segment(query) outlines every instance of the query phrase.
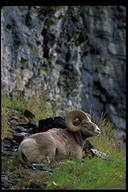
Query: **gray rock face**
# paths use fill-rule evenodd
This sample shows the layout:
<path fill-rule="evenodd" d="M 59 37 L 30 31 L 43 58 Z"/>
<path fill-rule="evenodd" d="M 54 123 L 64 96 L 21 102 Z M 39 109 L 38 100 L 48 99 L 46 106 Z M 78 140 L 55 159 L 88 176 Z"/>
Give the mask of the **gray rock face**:
<path fill-rule="evenodd" d="M 28 99 L 33 95 L 45 95 L 46 101 L 49 108 L 56 117 L 58 115 L 63 116 L 66 112 L 75 108 L 81 109 L 91 114 L 94 119 L 99 120 L 102 113 L 106 113 L 106 116 L 113 122 L 114 126 L 119 127 L 125 136 L 126 124 L 126 52 L 126 8 L 122 6 L 36 6 L 31 7 L 25 6 L 4 6 L 1 11 L 1 34 L 2 38 L 1 43 L 1 58 L 2 94 L 3 94 L 9 97 L 15 97 L 19 94 L 26 99 Z"/>

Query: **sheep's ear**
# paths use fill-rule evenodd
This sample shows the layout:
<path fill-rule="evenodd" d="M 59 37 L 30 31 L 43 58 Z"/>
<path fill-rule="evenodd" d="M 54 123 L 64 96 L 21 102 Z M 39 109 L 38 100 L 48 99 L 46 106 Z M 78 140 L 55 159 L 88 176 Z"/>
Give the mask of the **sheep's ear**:
<path fill-rule="evenodd" d="M 80 122 L 84 125 L 86 123 L 86 119 L 84 119 Z"/>

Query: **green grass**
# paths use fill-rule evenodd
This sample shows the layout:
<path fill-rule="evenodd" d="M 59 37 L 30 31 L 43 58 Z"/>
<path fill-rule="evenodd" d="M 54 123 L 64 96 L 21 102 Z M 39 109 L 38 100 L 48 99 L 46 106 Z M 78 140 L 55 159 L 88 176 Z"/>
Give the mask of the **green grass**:
<path fill-rule="evenodd" d="M 88 159 L 84 161 L 84 162 L 80 164 L 76 162 L 70 161 L 58 165 L 52 176 L 50 176 L 48 186 L 47 184 L 47 189 L 126 189 L 126 166 L 125 155 L 126 154 L 122 153 L 121 154 L 113 155 L 111 160 L 105 160 L 98 157 L 95 157 L 90 160 Z"/>

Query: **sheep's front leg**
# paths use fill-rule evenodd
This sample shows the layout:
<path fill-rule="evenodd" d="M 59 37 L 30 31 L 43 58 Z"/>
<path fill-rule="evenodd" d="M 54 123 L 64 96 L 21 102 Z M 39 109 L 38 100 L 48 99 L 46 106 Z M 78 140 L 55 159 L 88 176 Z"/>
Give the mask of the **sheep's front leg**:
<path fill-rule="evenodd" d="M 40 156 L 41 158 L 40 161 L 42 161 L 44 163 L 48 163 L 49 164 L 54 163 L 55 159 L 56 150 L 55 146 L 52 145 L 48 147 L 42 150 L 41 149 L 42 154 L 42 156 L 40 152 Z"/>

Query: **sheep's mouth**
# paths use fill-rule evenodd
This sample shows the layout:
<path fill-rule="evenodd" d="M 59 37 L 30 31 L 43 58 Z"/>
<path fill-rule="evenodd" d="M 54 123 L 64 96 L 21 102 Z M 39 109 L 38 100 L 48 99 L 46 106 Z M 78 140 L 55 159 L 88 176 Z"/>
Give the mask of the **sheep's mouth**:
<path fill-rule="evenodd" d="M 98 136 L 102 133 L 100 132 L 96 134 L 98 135 L 96 136 Z"/>
<path fill-rule="evenodd" d="M 95 135 L 99 136 L 101 133 L 100 129 L 98 129 L 97 131 L 96 129 Z"/>
<path fill-rule="evenodd" d="M 100 132 L 96 132 L 95 131 L 94 136 L 99 136 L 100 134 Z"/>

